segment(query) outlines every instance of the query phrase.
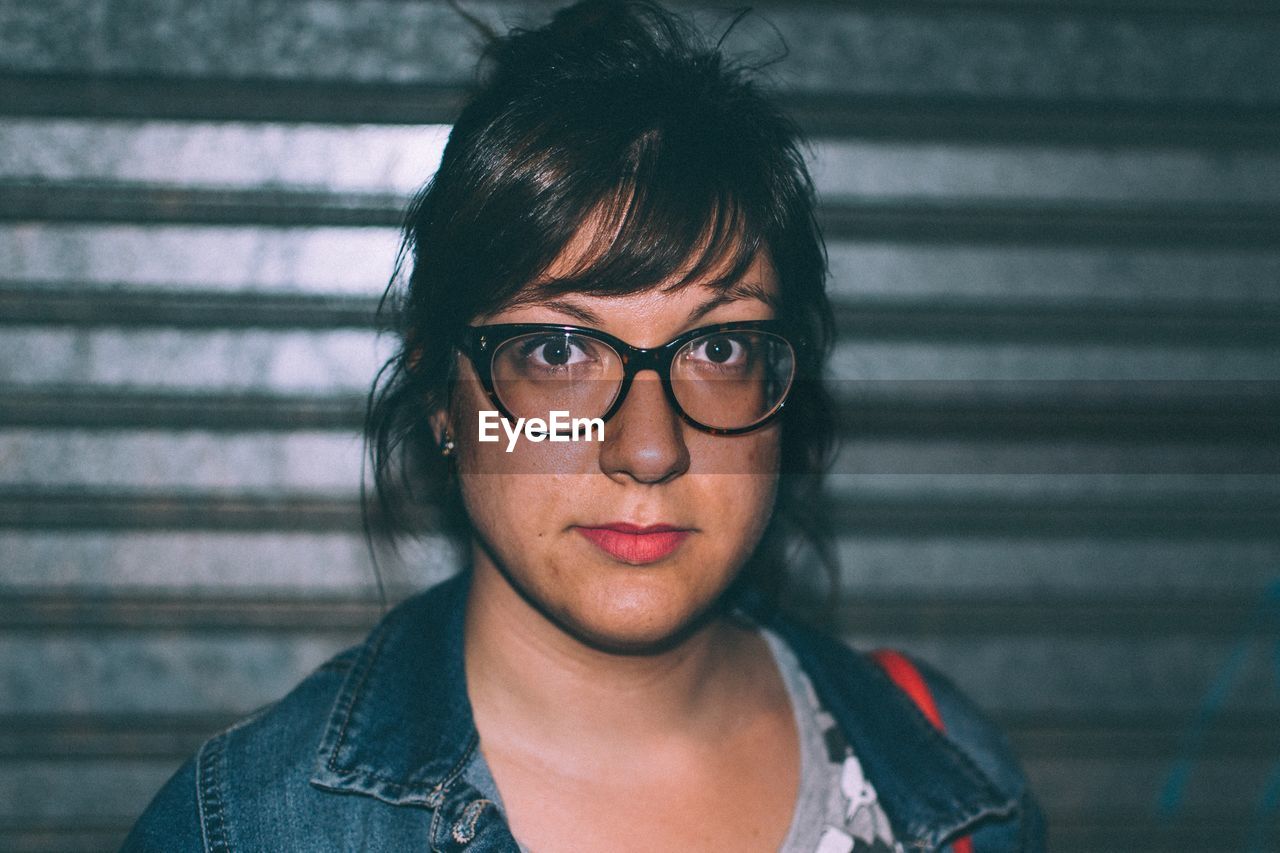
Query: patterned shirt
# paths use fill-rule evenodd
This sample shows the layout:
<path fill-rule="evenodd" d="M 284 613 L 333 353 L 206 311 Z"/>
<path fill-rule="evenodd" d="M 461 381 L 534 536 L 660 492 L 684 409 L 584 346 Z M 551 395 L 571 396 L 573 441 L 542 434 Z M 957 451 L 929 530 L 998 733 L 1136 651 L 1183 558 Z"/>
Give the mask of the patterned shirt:
<path fill-rule="evenodd" d="M 809 680 L 791 650 L 771 632 L 762 629 L 790 696 L 800 738 L 801 752 L 801 780 L 792 824 L 779 853 L 902 853 L 871 783 L 864 775 L 859 761 L 831 715 L 822 706 Z"/>

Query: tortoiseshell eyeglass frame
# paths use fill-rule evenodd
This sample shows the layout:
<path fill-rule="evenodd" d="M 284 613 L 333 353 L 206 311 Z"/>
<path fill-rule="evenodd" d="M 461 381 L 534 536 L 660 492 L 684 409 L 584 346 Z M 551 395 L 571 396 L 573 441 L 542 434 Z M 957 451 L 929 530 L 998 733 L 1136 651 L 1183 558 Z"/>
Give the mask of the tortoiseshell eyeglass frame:
<path fill-rule="evenodd" d="M 657 371 L 668 401 L 683 420 L 695 428 L 713 435 L 740 435 L 760 429 L 780 415 L 793 388 L 797 363 L 797 345 L 782 332 L 782 325 L 777 319 L 720 323 L 692 329 L 659 346 L 648 348 L 636 347 L 612 335 L 593 328 L 559 324 L 495 324 L 465 327 L 458 342 L 459 350 L 470 359 L 488 396 L 501 415 L 510 420 L 516 419 L 503 403 L 496 392 L 492 368 L 493 357 L 502 345 L 516 337 L 542 332 L 561 332 L 589 338 L 604 344 L 617 353 L 623 366 L 623 375 L 613 401 L 601 418 L 606 422 L 621 408 L 636 374 L 644 369 Z M 700 337 L 734 331 L 763 332 L 785 343 L 791 351 L 792 369 L 786 388 L 777 404 L 762 418 L 748 426 L 737 428 L 712 427 L 691 418 L 678 401 L 671 381 L 671 366 L 677 352 L 688 343 Z"/>

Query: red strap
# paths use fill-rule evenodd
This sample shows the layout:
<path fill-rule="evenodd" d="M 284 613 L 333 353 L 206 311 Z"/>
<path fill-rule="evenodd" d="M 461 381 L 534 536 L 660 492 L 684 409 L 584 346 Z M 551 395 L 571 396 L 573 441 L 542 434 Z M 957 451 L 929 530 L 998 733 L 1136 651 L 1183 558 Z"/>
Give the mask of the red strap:
<path fill-rule="evenodd" d="M 892 649 L 882 648 L 871 652 L 867 655 L 879 665 L 893 682 L 908 695 L 923 714 L 939 731 L 945 731 L 945 727 L 931 692 L 918 669 L 904 654 Z M 967 836 L 955 840 L 950 844 L 954 853 L 972 853 L 972 840 Z"/>
<path fill-rule="evenodd" d="M 882 648 L 872 651 L 869 655 L 885 672 L 894 683 L 907 694 L 930 722 L 939 730 L 946 730 L 932 695 L 920 672 L 906 656 L 893 649 Z"/>

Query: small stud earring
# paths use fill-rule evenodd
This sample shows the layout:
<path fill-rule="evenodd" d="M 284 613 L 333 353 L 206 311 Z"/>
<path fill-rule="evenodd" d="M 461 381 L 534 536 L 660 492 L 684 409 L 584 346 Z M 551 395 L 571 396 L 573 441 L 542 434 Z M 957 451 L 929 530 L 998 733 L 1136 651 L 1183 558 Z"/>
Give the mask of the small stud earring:
<path fill-rule="evenodd" d="M 445 439 L 440 448 L 440 452 L 443 457 L 448 457 L 452 454 L 456 446 L 452 438 L 446 435 Z"/>

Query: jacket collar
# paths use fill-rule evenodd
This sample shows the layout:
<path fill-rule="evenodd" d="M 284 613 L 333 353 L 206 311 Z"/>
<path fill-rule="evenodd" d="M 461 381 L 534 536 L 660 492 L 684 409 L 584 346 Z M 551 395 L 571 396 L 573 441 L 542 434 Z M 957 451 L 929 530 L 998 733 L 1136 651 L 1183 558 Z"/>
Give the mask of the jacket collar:
<path fill-rule="evenodd" d="M 312 782 L 330 790 L 365 793 L 390 803 L 440 807 L 446 789 L 461 773 L 479 742 L 466 689 L 463 649 L 463 624 L 470 573 L 465 572 L 401 604 L 386 615 L 361 648 L 338 695 L 321 742 Z M 838 641 L 779 618 L 763 620 L 792 647 L 827 710 L 835 717 L 876 789 L 881 803 L 904 844 L 933 849 L 953 833 L 987 816 L 1009 814 L 1018 807 L 1017 792 L 1002 790 L 951 741 L 934 728 L 877 666 Z"/>
<path fill-rule="evenodd" d="M 364 793 L 394 804 L 440 806 L 445 788 L 461 773 L 479 741 L 467 693 L 462 647 L 465 603 L 471 573 L 464 572 L 402 603 L 385 616 L 360 649 L 339 693 L 322 738 L 312 783 L 331 790 Z"/>
<path fill-rule="evenodd" d="M 901 690 L 894 685 L 880 667 L 839 641 L 777 617 L 766 622 L 790 644 L 825 707 L 835 718 L 875 788 L 879 800 L 904 846 L 935 850 L 948 838 L 985 817 L 1009 815 L 1019 807 L 1019 792 L 1002 789 L 953 742 L 932 725 Z"/>

